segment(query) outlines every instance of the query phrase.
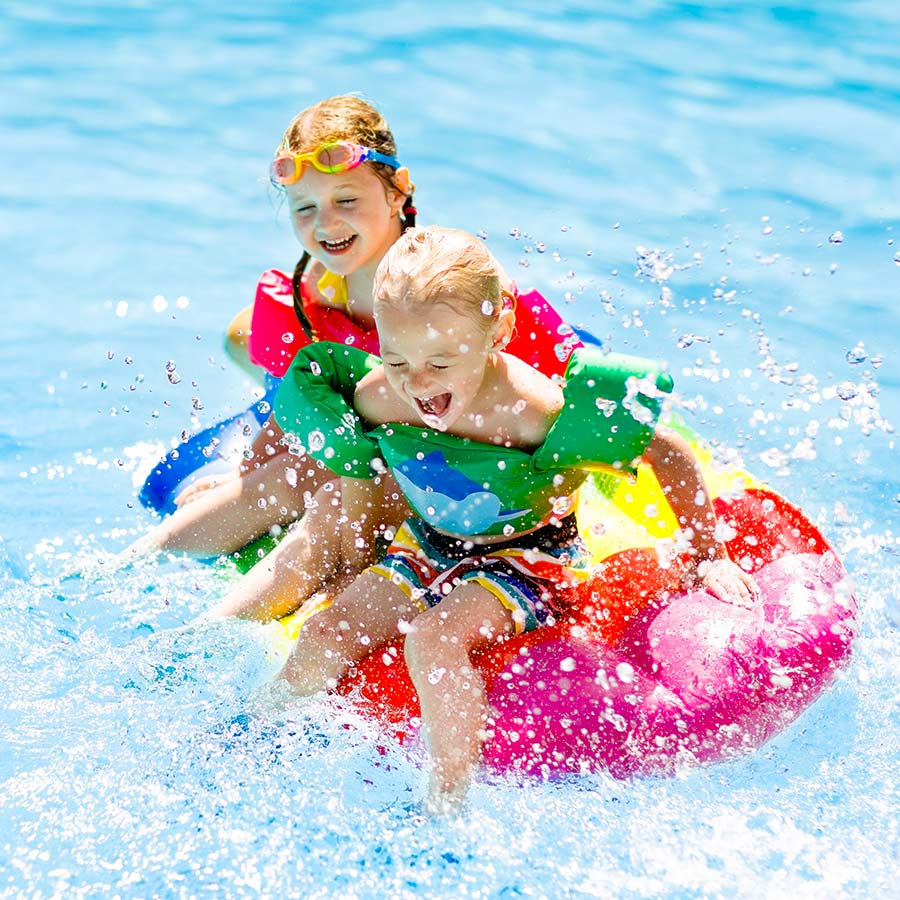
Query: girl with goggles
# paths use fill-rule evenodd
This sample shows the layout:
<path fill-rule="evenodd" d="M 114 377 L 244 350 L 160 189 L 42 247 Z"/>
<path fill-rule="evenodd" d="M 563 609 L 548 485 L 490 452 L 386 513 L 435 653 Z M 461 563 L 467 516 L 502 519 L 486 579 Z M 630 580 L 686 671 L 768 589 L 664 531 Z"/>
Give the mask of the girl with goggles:
<path fill-rule="evenodd" d="M 298 350 L 311 341 L 329 340 L 377 353 L 379 349 L 373 314 L 373 281 L 379 262 L 404 231 L 415 224 L 412 181 L 397 157 L 395 141 L 383 117 L 365 101 L 351 95 L 327 99 L 301 112 L 288 127 L 269 170 L 272 183 L 285 194 L 295 233 L 304 251 L 291 276 L 271 269 L 261 277 L 254 304 L 237 315 L 229 327 L 226 346 L 230 355 L 246 369 L 281 378 Z M 354 537 L 353 523 L 340 522 L 341 499 L 338 484 L 324 466 L 286 452 L 283 433 L 271 416 L 260 429 L 245 460 L 231 475 L 200 478 L 174 499 L 178 509 L 124 552 L 124 561 L 159 550 L 184 551 L 204 556 L 233 553 L 261 535 L 292 527 L 274 551 L 254 566 L 211 613 L 265 620 L 286 615 L 321 590 L 332 594 L 370 562 L 370 549 Z M 561 374 L 577 341 L 568 340 L 561 355 L 558 335 L 566 330 L 560 317 L 537 293 L 519 305 L 517 335 L 507 349 L 548 374 Z M 381 529 L 398 527 L 410 512 L 392 478 L 386 475 Z"/>

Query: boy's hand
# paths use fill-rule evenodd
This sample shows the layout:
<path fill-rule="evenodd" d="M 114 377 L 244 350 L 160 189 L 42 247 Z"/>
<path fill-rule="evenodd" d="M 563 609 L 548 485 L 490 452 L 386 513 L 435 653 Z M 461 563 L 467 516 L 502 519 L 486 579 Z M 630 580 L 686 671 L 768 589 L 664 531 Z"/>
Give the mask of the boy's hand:
<path fill-rule="evenodd" d="M 759 598 L 759 590 L 754 578 L 729 559 L 724 558 L 700 562 L 695 570 L 688 575 L 688 587 L 701 587 L 721 601 L 748 608 Z"/>

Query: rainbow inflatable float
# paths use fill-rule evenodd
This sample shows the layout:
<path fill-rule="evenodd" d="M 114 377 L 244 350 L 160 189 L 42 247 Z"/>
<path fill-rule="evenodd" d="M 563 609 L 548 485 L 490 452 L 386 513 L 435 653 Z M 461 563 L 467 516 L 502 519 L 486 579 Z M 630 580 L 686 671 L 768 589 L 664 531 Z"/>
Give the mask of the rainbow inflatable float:
<path fill-rule="evenodd" d="M 743 470 L 717 468 L 696 435 L 678 427 L 693 443 L 727 535 L 730 556 L 755 575 L 761 597 L 751 609 L 726 604 L 701 591 L 684 591 L 681 586 L 685 563 L 674 542 L 676 525 L 651 470 L 641 465 L 636 482 L 619 481 L 614 493 L 595 476 L 580 490 L 578 514 L 581 531 L 591 550 L 596 568 L 562 621 L 501 643 L 474 660 L 485 679 L 492 716 L 482 757 L 492 770 L 533 774 L 605 771 L 618 778 L 641 774 L 670 775 L 685 765 L 722 760 L 753 750 L 787 726 L 823 692 L 850 656 L 857 611 L 852 585 L 831 547 L 804 514 Z M 417 731 L 418 702 L 404 663 L 400 641 L 376 649 L 344 678 L 337 690 L 403 740 Z M 294 635 L 301 626 L 298 618 L 285 620 Z"/>

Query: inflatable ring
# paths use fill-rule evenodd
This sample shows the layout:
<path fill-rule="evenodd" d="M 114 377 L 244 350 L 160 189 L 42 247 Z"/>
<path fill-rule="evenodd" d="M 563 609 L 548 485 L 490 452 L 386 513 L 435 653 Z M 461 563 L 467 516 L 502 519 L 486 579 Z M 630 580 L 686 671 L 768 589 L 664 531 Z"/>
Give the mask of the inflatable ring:
<path fill-rule="evenodd" d="M 688 764 L 721 760 L 755 749 L 794 720 L 824 690 L 849 658 L 857 611 L 852 585 L 832 549 L 803 513 L 747 473 L 735 468 L 719 469 L 693 433 L 679 428 L 693 443 L 724 528 L 730 556 L 755 577 L 761 595 L 750 609 L 726 604 L 703 592 L 682 589 L 685 560 L 673 553 L 675 523 L 652 472 L 642 464 L 635 482 L 622 481 L 610 498 L 595 476 L 580 490 L 578 513 L 581 533 L 592 553 L 595 569 L 562 620 L 491 647 L 473 658 L 485 681 L 490 711 L 489 734 L 483 748 L 483 762 L 493 770 L 530 774 L 605 771 L 618 778 L 641 774 L 667 775 Z M 345 675 L 336 690 L 402 740 L 415 734 L 419 712 L 417 697 L 405 666 L 401 640 L 378 648 Z M 282 645 L 297 634 L 305 617 L 298 613 L 277 626 Z"/>

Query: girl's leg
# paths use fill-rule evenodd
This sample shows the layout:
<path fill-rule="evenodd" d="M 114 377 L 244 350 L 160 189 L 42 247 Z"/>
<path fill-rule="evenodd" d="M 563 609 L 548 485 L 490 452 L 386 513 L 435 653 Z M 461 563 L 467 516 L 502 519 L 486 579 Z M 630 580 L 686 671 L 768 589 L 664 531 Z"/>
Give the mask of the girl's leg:
<path fill-rule="evenodd" d="M 315 494 L 302 520 L 294 525 L 279 545 L 245 575 L 210 613 L 212 617 L 234 616 L 264 621 L 289 615 L 317 593 L 324 591 L 333 597 L 349 585 L 360 572 L 347 564 L 341 549 L 341 498 L 338 480 L 322 486 Z M 397 528 L 409 514 L 409 508 L 400 496 L 393 479 L 386 479 L 384 505 L 382 509 L 383 526 Z"/>
<path fill-rule="evenodd" d="M 431 757 L 432 769 L 427 803 L 433 810 L 440 811 L 460 801 L 465 793 L 472 771 L 479 761 L 487 713 L 483 680 L 470 661 L 471 651 L 503 638 L 514 631 L 512 614 L 488 591 L 480 585 L 462 583 L 436 606 L 417 616 L 405 640 L 405 658 L 420 701 L 424 737 Z"/>
<path fill-rule="evenodd" d="M 314 492 L 333 475 L 309 459 L 298 458 L 282 451 L 239 477 L 226 480 L 177 510 L 121 554 L 122 562 L 127 562 L 145 554 L 160 551 L 180 551 L 212 556 L 236 551 L 275 525 L 283 526 L 297 519 L 303 512 L 305 491 Z"/>
<path fill-rule="evenodd" d="M 363 658 L 374 648 L 400 634 L 400 620 L 410 621 L 417 612 L 401 589 L 382 576 L 365 571 L 326 609 L 318 613 L 305 623 L 290 656 L 279 676 L 295 694 L 304 696 L 335 687 L 338 679 L 348 666 Z"/>

